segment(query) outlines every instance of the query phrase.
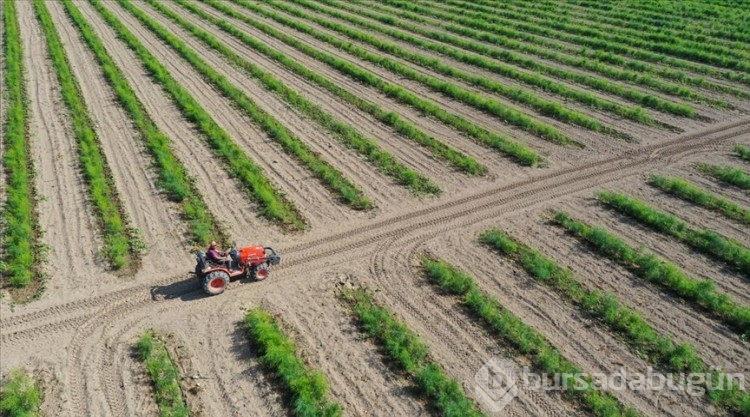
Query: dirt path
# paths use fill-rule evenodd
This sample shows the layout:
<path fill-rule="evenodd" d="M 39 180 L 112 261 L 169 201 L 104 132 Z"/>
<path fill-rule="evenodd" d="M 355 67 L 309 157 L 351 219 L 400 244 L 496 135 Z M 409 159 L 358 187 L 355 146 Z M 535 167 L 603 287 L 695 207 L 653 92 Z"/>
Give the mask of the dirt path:
<path fill-rule="evenodd" d="M 625 158 L 606 159 L 574 169 L 551 172 L 532 180 L 487 189 L 468 197 L 368 223 L 345 232 L 326 236 L 319 234 L 304 237 L 294 245 L 278 247 L 286 260 L 270 280 L 253 285 L 233 284 L 228 292 L 220 297 L 202 297 L 190 275 L 157 280 L 104 294 L 31 312 L 22 311 L 4 316 L 0 324 L 4 355 L 10 358 L 40 357 L 51 358 L 62 370 L 68 415 L 74 416 L 100 412 L 104 415 L 122 415 L 136 407 L 128 399 L 137 394 L 123 394 L 119 384 L 125 377 L 123 351 L 140 330 L 156 320 L 185 339 L 191 352 L 231 351 L 234 324 L 215 326 L 212 322 L 229 323 L 241 319 L 241 308 L 259 303 L 269 291 L 285 294 L 297 293 L 295 284 L 323 285 L 309 274 L 311 270 L 337 271 L 360 262 L 398 262 L 388 253 L 410 253 L 409 248 L 389 244 L 399 237 L 417 239 L 417 243 L 438 236 L 471 237 L 471 225 L 490 222 L 537 207 L 541 208 L 557 198 L 577 193 L 672 163 L 678 163 L 701 149 L 727 143 L 750 128 L 739 123 L 739 127 L 715 128 L 715 132 L 685 136 L 657 147 L 647 147 Z M 207 407 L 217 407 L 222 415 L 242 415 L 244 400 L 231 396 L 251 391 L 229 389 L 237 384 L 261 391 L 252 397 L 261 399 L 260 409 L 272 409 L 279 404 L 263 392 L 263 386 L 252 382 L 259 378 L 236 370 L 247 369 L 248 360 L 233 359 L 229 362 L 198 362 L 197 367 L 203 375 L 225 375 L 221 378 L 213 377 L 206 394 Z M 447 351 L 440 357 L 451 374 L 464 381 L 470 381 L 471 372 L 462 359 Z M 374 281 L 387 290 L 383 294 L 389 305 L 400 308 L 399 287 L 370 268 Z M 452 346 L 471 351 L 474 365 L 482 355 L 482 339 L 475 334 L 452 342 Z M 440 337 L 454 331 L 423 321 L 419 311 L 407 310 L 420 319 L 408 322 L 420 331 L 425 325 L 435 335 L 432 343 L 444 343 Z M 546 401 L 532 398 L 527 402 L 519 402 L 519 415 L 547 413 Z M 627 396 L 626 400 L 650 411 L 655 405 L 647 398 Z M 561 340 L 572 336 L 559 330 L 543 327 L 546 336 Z M 67 359 L 50 355 L 61 345 L 68 347 Z M 607 364 L 585 362 L 595 369 L 609 369 Z M 566 328 L 573 332 L 587 332 L 578 325 Z M 54 345 L 33 342 L 53 339 L 60 341 Z M 199 323 L 205 323 L 207 333 L 202 337 Z M 692 414 L 692 405 L 680 402 Z M 456 256 L 458 250 L 449 252 L 446 256 Z M 468 250 L 476 257 L 482 251 Z M 2 367 L 12 366 L 11 362 L 3 362 Z M 200 347 L 208 341 L 215 345 Z M 582 361 L 591 360 L 572 356 Z M 286 317 L 292 313 L 280 312 Z"/>
<path fill-rule="evenodd" d="M 40 198 L 38 205 L 40 223 L 45 233 L 41 241 L 49 247 L 49 261 L 44 268 L 51 277 L 43 298 L 55 297 L 51 294 L 65 293 L 73 297 L 85 296 L 91 292 L 86 284 L 92 276 L 100 277 L 99 285 L 116 279 L 106 272 L 104 263 L 98 260 L 101 243 L 97 235 L 98 226 L 87 200 L 84 179 L 79 170 L 77 144 L 64 110 L 59 84 L 49 61 L 43 34 L 36 20 L 31 2 L 17 2 L 27 80 L 27 95 L 29 103 L 31 149 L 37 174 L 36 185 Z"/>
<path fill-rule="evenodd" d="M 151 159 L 142 145 L 136 131 L 108 85 L 94 57 L 80 38 L 73 24 L 67 18 L 62 4 L 49 1 L 48 5 L 70 61 L 75 63 L 73 70 L 102 143 L 103 150 L 113 174 L 118 192 L 123 198 L 127 212 L 148 246 L 148 251 L 144 257 L 141 275 L 157 273 L 176 253 L 183 252 L 187 249 L 183 237 L 186 230 L 179 217 L 178 208 L 161 196 L 155 182 L 155 174 L 149 167 Z"/>

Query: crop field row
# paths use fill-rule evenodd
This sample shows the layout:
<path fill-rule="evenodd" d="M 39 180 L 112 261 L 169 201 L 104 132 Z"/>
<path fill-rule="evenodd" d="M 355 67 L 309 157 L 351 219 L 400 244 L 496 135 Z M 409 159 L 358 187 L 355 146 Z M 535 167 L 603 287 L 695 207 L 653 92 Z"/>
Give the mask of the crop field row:
<path fill-rule="evenodd" d="M 7 0 L 1 5 L 2 167 L 0 194 L 0 415 L 294 416 L 618 416 L 717 417 L 750 415 L 750 395 L 741 380 L 750 380 L 750 118 L 747 6 L 730 0 L 671 2 L 467 0 L 113 0 Z M 217 264 L 200 257 L 214 241 L 220 251 L 276 253 L 278 257 Z"/>

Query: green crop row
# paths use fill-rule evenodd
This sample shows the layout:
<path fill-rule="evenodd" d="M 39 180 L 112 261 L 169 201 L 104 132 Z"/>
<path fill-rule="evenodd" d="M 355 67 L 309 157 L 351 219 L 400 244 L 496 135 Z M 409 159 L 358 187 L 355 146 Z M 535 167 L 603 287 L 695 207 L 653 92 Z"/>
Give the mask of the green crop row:
<path fill-rule="evenodd" d="M 406 186 L 415 194 L 438 194 L 441 190 L 427 178 L 408 168 L 396 160 L 394 156 L 384 151 L 373 141 L 363 137 L 361 133 L 351 126 L 334 118 L 321 107 L 311 102 L 290 88 L 281 81 L 254 64 L 242 58 L 234 52 L 226 45 L 207 32 L 183 18 L 161 3 L 153 0 L 147 2 L 164 15 L 204 42 L 207 46 L 220 53 L 232 64 L 244 70 L 262 83 L 265 88 L 271 92 L 277 94 L 296 109 L 317 122 L 331 133 L 335 138 L 364 156 L 382 172 L 393 177 L 397 181 Z"/>
<path fill-rule="evenodd" d="M 571 380 L 564 385 L 567 389 L 565 393 L 579 402 L 596 416 L 635 416 L 639 415 L 634 409 L 625 407 L 612 395 L 592 388 L 588 386 L 583 389 L 574 389 L 573 375 L 581 375 L 581 371 L 539 333 L 501 305 L 497 299 L 487 295 L 480 290 L 472 277 L 460 271 L 445 261 L 423 258 L 422 263 L 429 281 L 439 287 L 448 294 L 460 297 L 469 311 L 479 318 L 488 332 L 500 338 L 515 348 L 520 354 L 528 356 L 536 369 L 549 375 L 563 375 Z"/>
<path fill-rule="evenodd" d="M 5 63 L 4 79 L 0 81 L 4 85 L 5 123 L 2 128 L 4 149 L 2 162 L 5 173 L 5 188 L 6 200 L 2 212 L 4 229 L 2 239 L 3 255 L 0 271 L 9 284 L 15 287 L 25 286 L 33 281 L 38 272 L 39 257 L 37 253 L 38 239 L 40 232 L 35 206 L 36 202 L 33 183 L 34 171 L 30 149 L 25 91 L 23 56 L 20 32 L 14 0 L 3 2 L 3 51 Z"/>
<path fill-rule="evenodd" d="M 371 52 L 350 42 L 345 41 L 297 21 L 263 8 L 258 8 L 260 14 L 273 19 L 285 25 L 301 31 L 366 61 L 384 68 L 394 73 L 427 86 L 434 91 L 445 95 L 497 118 L 503 122 L 515 126 L 546 140 L 561 144 L 568 144 L 573 140 L 551 125 L 542 122 L 497 100 L 479 94 L 451 82 L 445 81 L 400 63 L 383 54 Z M 308 14 L 285 3 L 270 1 L 266 4 L 301 19 L 312 21 L 323 27 L 336 31 L 352 39 L 365 42 L 388 54 L 395 55 L 446 75 L 464 80 L 525 104 L 545 115 L 565 122 L 578 125 L 594 131 L 615 134 L 614 130 L 583 114 L 569 110 L 561 104 L 544 100 L 532 93 L 516 88 L 509 88 L 498 82 L 460 71 L 435 59 L 407 51 L 394 44 L 382 41 L 376 37 L 323 18 Z"/>
<path fill-rule="evenodd" d="M 730 68 L 750 68 L 739 63 L 733 65 L 732 61 L 743 61 L 749 59 L 747 53 L 741 49 L 728 47 L 709 42 L 694 42 L 685 37 L 672 34 L 658 34 L 632 30 L 621 26 L 604 28 L 600 25 L 587 20 L 583 21 L 573 21 L 560 19 L 560 14 L 556 11 L 550 11 L 530 13 L 528 5 L 520 5 L 505 7 L 515 15 L 525 16 L 531 21 L 546 24 L 555 21 L 555 27 L 566 32 L 606 39 L 634 47 L 645 49 L 678 57 Z"/>
<path fill-rule="evenodd" d="M 325 89 L 344 101 L 371 115 L 379 121 L 391 127 L 404 138 L 411 140 L 429 150 L 436 158 L 446 161 L 458 170 L 473 175 L 485 174 L 486 168 L 482 166 L 474 159 L 428 135 L 411 123 L 402 119 L 397 113 L 385 111 L 377 105 L 351 93 L 334 82 L 310 69 L 278 50 L 242 31 L 225 20 L 216 17 L 208 13 L 192 2 L 184 0 L 174 0 L 181 6 L 193 13 L 204 21 L 212 23 L 225 32 L 254 50 L 265 55 L 309 81 Z M 379 161 L 379 153 L 374 151 L 373 147 L 357 139 L 356 133 L 327 119 L 321 118 L 320 122 L 331 127 L 334 134 L 340 135 L 372 160 Z M 385 162 L 377 162 L 386 171 L 390 171 Z M 312 110 L 303 109 L 311 113 L 311 117 L 317 117 Z M 252 68 L 247 66 L 248 71 L 253 72 Z"/>
<path fill-rule="evenodd" d="M 14 369 L 9 375 L 0 385 L 0 415 L 7 417 L 41 417 L 41 405 L 43 393 L 41 388 L 37 382 L 19 369 Z M 6 8 L 4 12 L 6 13 L 10 10 Z M 13 1 L 6 1 L 6 4 Z"/>
<path fill-rule="evenodd" d="M 254 308 L 249 311 L 245 317 L 244 324 L 252 343 L 259 353 L 259 362 L 272 371 L 277 378 L 283 383 L 284 387 L 291 395 L 294 415 L 302 417 L 334 417 L 342 415 L 340 407 L 337 403 L 331 403 L 327 397 L 328 385 L 325 376 L 318 371 L 308 370 L 301 359 L 297 355 L 295 343 L 283 333 L 273 317 L 267 312 L 259 308 Z"/>
<path fill-rule="evenodd" d="M 405 18 L 463 36 L 552 60 L 567 65 L 599 73 L 608 77 L 646 86 L 668 94 L 681 96 L 723 107 L 728 106 L 725 102 L 696 95 L 682 84 L 705 88 L 745 98 L 750 98 L 750 93 L 745 90 L 706 81 L 705 79 L 692 77 L 685 73 L 633 61 L 628 62 L 615 55 L 557 44 L 546 38 L 512 28 L 506 25 L 492 24 L 480 19 L 467 17 L 462 15 L 443 12 L 439 9 L 423 7 L 400 0 L 383 0 L 392 7 L 387 9 L 367 3 L 367 7 L 380 9 L 390 14 L 396 14 Z M 441 31 L 431 31 L 429 36 L 439 41 L 450 43 L 449 36 Z M 652 74 L 668 79 L 676 80 L 678 84 L 666 83 L 652 76 Z M 632 69 L 618 69 L 605 63 Z M 428 20 L 425 15 L 434 18 Z"/>
<path fill-rule="evenodd" d="M 542 77 L 540 73 L 579 83 L 597 90 L 617 95 L 640 104 L 673 114 L 694 118 L 697 114 L 691 106 L 675 103 L 634 90 L 624 88 L 610 81 L 548 65 L 543 65 L 537 62 L 516 54 L 421 27 L 396 21 L 393 16 L 377 14 L 333 0 L 324 0 L 326 4 L 336 8 L 335 10 L 325 9 L 302 0 L 295 0 L 295 2 L 370 29 L 458 60 L 540 88 L 544 91 L 556 94 L 564 98 L 571 99 L 596 109 L 608 111 L 641 123 L 653 124 L 654 120 L 640 108 L 627 107 L 597 97 L 590 93 L 570 88 L 553 79 Z M 358 16 L 364 16 L 392 26 L 397 26 L 410 32 L 395 30 L 337 11 L 345 10 Z M 449 47 L 446 43 L 497 59 L 489 60 L 480 55 L 464 52 L 460 49 Z M 533 71 L 534 73 L 524 72 L 503 63 L 511 63 Z M 408 32 L 416 33 L 425 37 L 439 40 L 442 42 L 431 42 L 412 35 Z M 471 81 L 464 74 L 458 77 Z M 491 89 L 489 85 L 485 88 Z"/>
<path fill-rule="evenodd" d="M 426 116 L 435 118 L 472 138 L 481 145 L 495 149 L 507 155 L 525 165 L 536 165 L 540 159 L 538 154 L 524 145 L 504 136 L 490 132 L 483 128 L 445 110 L 433 102 L 423 99 L 403 88 L 386 82 L 372 73 L 352 64 L 347 61 L 321 51 L 302 42 L 291 36 L 262 23 L 257 19 L 253 19 L 227 6 L 222 2 L 214 0 L 201 0 L 205 3 L 227 15 L 242 21 L 322 62 L 327 64 L 357 81 L 377 89 L 387 96 L 415 108 Z M 241 3 L 245 7 L 253 11 L 257 6 L 251 3 Z M 392 116 L 396 113 L 387 113 Z"/>
<path fill-rule="evenodd" d="M 105 244 L 104 253 L 114 269 L 134 268 L 133 262 L 137 260 L 144 245 L 137 240 L 138 232 L 128 227 L 123 204 L 115 188 L 113 177 L 108 166 L 95 130 L 93 122 L 89 116 L 81 91 L 76 81 L 59 36 L 46 6 L 42 0 L 34 0 L 34 9 L 43 31 L 51 61 L 61 87 L 63 100 L 70 116 L 72 126 L 78 145 L 79 164 L 86 182 L 90 200 L 93 204 L 101 227 Z"/>
<path fill-rule="evenodd" d="M 708 229 L 696 230 L 690 228 L 685 222 L 673 215 L 656 209 L 641 201 L 628 197 L 624 194 L 603 191 L 596 194 L 599 201 L 620 213 L 630 217 L 647 226 L 661 233 L 671 236 L 697 250 L 703 252 L 716 259 L 741 270 L 745 276 L 750 277 L 750 250 L 740 242 L 728 238 Z"/>
<path fill-rule="evenodd" d="M 486 2 L 471 2 L 471 9 L 495 16 L 500 16 L 505 18 L 544 26 L 558 33 L 562 33 L 585 37 L 596 41 L 605 42 L 609 45 L 621 48 L 634 48 L 652 53 L 665 55 L 696 62 L 744 72 L 750 72 L 750 64 L 746 63 L 747 55 L 722 48 L 724 52 L 720 54 L 703 50 L 700 46 L 693 43 L 686 44 L 678 39 L 674 39 L 669 43 L 643 40 L 641 36 L 636 36 L 621 34 L 624 30 L 606 32 L 592 28 L 588 23 L 569 24 L 556 19 L 535 17 L 524 11 L 516 11 L 508 7 L 499 8 L 494 5 L 487 7 L 479 5 Z"/>
<path fill-rule="evenodd" d="M 570 218 L 567 213 L 557 212 L 552 221 L 588 243 L 601 254 L 611 259 L 641 278 L 659 285 L 667 289 L 679 297 L 692 304 L 703 309 L 738 333 L 744 338 L 750 337 L 750 308 L 741 306 L 732 301 L 727 294 L 716 291 L 714 282 L 709 280 L 700 280 L 688 277 L 686 273 L 674 264 L 664 261 L 654 254 L 648 253 L 641 248 L 636 249 L 630 246 L 617 236 L 603 229 L 593 227 L 587 224 Z"/>
<path fill-rule="evenodd" d="M 670 194 L 705 208 L 719 212 L 728 218 L 740 221 L 750 225 L 750 210 L 743 208 L 731 201 L 721 196 L 708 192 L 681 178 L 675 177 L 671 178 L 653 175 L 649 179 L 649 184 Z"/>
<path fill-rule="evenodd" d="M 352 290 L 342 293 L 342 297 L 349 305 L 356 315 L 364 332 L 382 346 L 387 354 L 397 367 L 412 377 L 414 382 L 422 395 L 426 396 L 431 407 L 435 409 L 439 415 L 447 417 L 459 417 L 463 416 L 476 417 L 484 416 L 476 408 L 472 401 L 466 396 L 459 382 L 446 376 L 441 366 L 428 358 L 428 348 L 420 339 L 418 335 L 409 329 L 407 325 L 399 321 L 385 308 L 375 303 L 369 293 L 362 289 L 354 291 Z"/>
<path fill-rule="evenodd" d="M 691 78 L 683 77 L 678 84 L 664 81 L 654 77 L 646 71 L 632 71 L 616 68 L 598 61 L 569 55 L 579 51 L 559 44 L 556 48 L 550 41 L 532 35 L 520 33 L 511 28 L 490 25 L 433 10 L 426 10 L 419 15 L 406 10 L 386 8 L 367 3 L 367 7 L 389 14 L 381 19 L 385 23 L 395 25 L 443 43 L 447 43 L 534 71 L 541 72 L 610 93 L 658 110 L 693 117 L 695 112 L 692 106 L 680 104 L 669 101 L 598 78 L 532 60 L 523 55 L 513 54 L 507 48 L 577 68 L 581 68 L 603 75 L 609 79 L 615 79 L 645 86 L 660 92 L 719 107 L 732 107 L 725 101 L 712 98 L 694 92 L 683 84 L 690 84 L 730 93 L 747 98 L 750 94 L 746 91 Z M 393 19 L 393 14 L 443 30 L 426 29 Z M 450 22 L 462 22 L 485 31 L 474 30 L 469 27 L 450 24 Z M 388 3 L 400 7 L 403 3 L 396 0 L 389 0 Z M 501 46 L 506 49 L 492 47 L 485 43 Z M 449 35 L 446 31 L 461 35 L 461 37 Z M 466 36 L 477 41 L 465 39 Z M 425 18 L 429 14 L 433 19 Z M 409 9 L 416 9 L 415 5 Z"/>
<path fill-rule="evenodd" d="M 263 174 L 261 170 L 214 120 L 210 115 L 184 87 L 180 86 L 168 71 L 116 16 L 104 6 L 101 0 L 89 0 L 94 7 L 118 36 L 136 55 L 149 74 L 164 90 L 172 99 L 187 120 L 191 121 L 201 133 L 218 160 L 222 162 L 229 174 L 241 183 L 250 197 L 260 205 L 260 214 L 273 222 L 295 230 L 304 229 L 305 223 L 292 204 L 284 199 Z"/>
<path fill-rule="evenodd" d="M 733 41 L 710 35 L 692 22 L 684 22 L 682 26 L 672 25 L 662 21 L 656 24 L 652 21 L 647 23 L 639 18 L 640 12 L 618 10 L 611 14 L 606 14 L 588 8 L 566 3 L 564 8 L 557 9 L 558 15 L 566 18 L 569 23 L 582 20 L 588 23 L 597 22 L 594 27 L 601 30 L 616 30 L 621 27 L 636 31 L 642 39 L 668 41 L 677 37 L 696 42 L 707 43 L 711 45 L 718 44 L 727 47 L 736 46 Z M 536 5 L 535 10 L 543 10 L 547 12 L 555 11 L 554 7 L 547 5 Z M 524 3 L 513 3 L 520 5 Z"/>
<path fill-rule="evenodd" d="M 651 51 L 631 47 L 606 40 L 566 33 L 530 22 L 526 22 L 492 15 L 492 10 L 488 12 L 486 7 L 479 11 L 479 6 L 463 2 L 448 0 L 441 3 L 428 2 L 429 7 L 437 8 L 457 15 L 461 15 L 502 26 L 510 27 L 519 30 L 571 43 L 581 47 L 580 51 L 588 56 L 597 56 L 597 59 L 602 59 L 608 55 L 622 55 L 645 61 L 666 65 L 691 71 L 702 74 L 750 85 L 750 78 L 747 74 L 724 70 L 682 59 L 667 56 Z M 601 56 L 595 53 L 600 52 Z"/>
<path fill-rule="evenodd" d="M 146 148 L 151 155 L 158 177 L 157 184 L 171 201 L 179 203 L 182 211 L 182 216 L 189 225 L 189 236 L 191 241 L 197 244 L 205 245 L 219 237 L 223 241 L 229 241 L 228 236 L 210 212 L 185 168 L 172 151 L 169 138 L 159 130 L 150 117 L 125 76 L 109 54 L 101 40 L 71 0 L 63 0 L 65 10 L 98 62 L 105 77 L 119 101 L 137 129 Z"/>
<path fill-rule="evenodd" d="M 659 334 L 655 328 L 636 311 L 622 305 L 615 295 L 597 290 L 588 289 L 577 280 L 570 269 L 560 267 L 556 262 L 537 251 L 525 245 L 498 229 L 491 229 L 480 235 L 480 241 L 500 254 L 514 261 L 536 280 L 551 287 L 565 299 L 601 322 L 616 336 L 620 337 L 636 355 L 643 356 L 653 364 L 674 373 L 708 372 L 708 366 L 698 355 L 692 345 L 686 342 L 678 343 L 666 336 Z M 748 402 L 750 398 L 738 388 L 730 391 L 716 384 L 704 384 L 708 399 L 716 404 L 743 412 L 741 404 Z M 715 381 L 726 381 L 727 375 L 720 372 L 712 372 L 711 379 Z"/>
<path fill-rule="evenodd" d="M 403 31 L 395 30 L 338 11 L 346 10 L 357 15 L 362 15 L 372 18 L 372 14 L 334 1 L 324 1 L 336 9 L 325 8 L 304 0 L 293 1 L 315 11 L 323 13 L 412 44 L 417 46 L 496 73 L 508 77 L 593 108 L 610 112 L 640 123 L 653 124 L 654 120 L 640 108 L 628 107 L 609 101 L 601 99 L 589 93 L 570 88 L 556 81 L 534 74 L 523 72 L 501 62 L 486 59 L 479 55 L 462 51 L 444 44 L 425 40 Z M 322 18 L 332 29 L 345 32 L 349 36 L 368 43 L 383 51 L 408 60 L 416 64 L 439 72 L 445 75 L 466 81 L 473 85 L 505 96 L 521 103 L 529 105 L 542 113 L 570 123 L 582 125 L 593 129 L 599 126 L 590 124 L 580 113 L 567 110 L 561 111 L 555 108 L 554 103 L 539 99 L 533 93 L 516 88 L 508 87 L 497 81 L 465 71 L 459 70 L 436 59 L 416 53 L 412 53 L 389 42 L 382 41 L 377 38 L 341 25 L 336 25 Z M 377 16 L 387 21 L 392 21 L 391 16 Z M 322 25 L 318 18 L 307 17 Z"/>
<path fill-rule="evenodd" d="M 721 166 L 702 163 L 697 165 L 697 168 L 702 172 L 723 182 L 745 190 L 750 190 L 750 175 L 740 168 L 736 168 L 728 166 Z"/>
<path fill-rule="evenodd" d="M 158 37 L 173 49 L 186 61 L 209 83 L 215 87 L 268 135 L 278 143 L 285 152 L 299 161 L 327 187 L 335 193 L 344 203 L 357 210 L 364 210 L 372 208 L 372 203 L 363 193 L 360 188 L 351 183 L 342 173 L 309 148 L 305 143 L 274 117 L 259 107 L 255 101 L 232 83 L 209 64 L 194 50 L 183 41 L 130 2 L 125 0 L 118 0 L 119 4 L 133 15 Z"/>
<path fill-rule="evenodd" d="M 139 358 L 144 365 L 154 387 L 154 395 L 159 411 L 160 417 L 189 417 L 189 410 L 182 395 L 180 383 L 181 377 L 177 368 L 170 356 L 164 341 L 152 331 L 143 332 L 135 347 Z"/>
<path fill-rule="evenodd" d="M 750 161 L 750 148 L 747 147 L 742 145 L 737 144 L 734 149 L 734 152 L 741 158 L 747 161 Z"/>
<path fill-rule="evenodd" d="M 742 24 L 728 24 L 728 17 L 735 16 L 734 12 L 730 15 L 723 16 L 718 23 L 712 19 L 707 19 L 705 13 L 696 20 L 690 19 L 682 13 L 674 13 L 664 10 L 663 5 L 659 5 L 659 10 L 655 13 L 647 11 L 648 4 L 632 4 L 639 9 L 635 10 L 629 9 L 627 7 L 619 7 L 596 12 L 600 19 L 614 25 L 621 25 L 633 29 L 646 30 L 673 31 L 681 36 L 686 36 L 694 41 L 705 42 L 722 41 L 729 46 L 738 41 L 750 41 L 749 34 L 741 32 Z M 574 6 L 586 10 L 596 6 L 590 3 L 580 2 Z"/>

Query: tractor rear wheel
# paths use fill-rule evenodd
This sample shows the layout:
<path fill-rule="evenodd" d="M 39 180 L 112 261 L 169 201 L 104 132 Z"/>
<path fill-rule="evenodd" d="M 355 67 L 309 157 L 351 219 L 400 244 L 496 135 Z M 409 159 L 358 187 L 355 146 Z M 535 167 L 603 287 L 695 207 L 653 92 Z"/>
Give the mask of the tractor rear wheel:
<path fill-rule="evenodd" d="M 268 263 L 265 263 L 254 266 L 252 270 L 252 274 L 253 278 L 257 281 L 261 281 L 265 279 L 269 276 L 270 272 L 270 270 L 267 264 Z"/>
<path fill-rule="evenodd" d="M 205 276 L 203 283 L 203 288 L 205 293 L 212 295 L 217 295 L 223 293 L 228 285 L 229 281 L 229 275 L 222 271 L 214 271 Z"/>

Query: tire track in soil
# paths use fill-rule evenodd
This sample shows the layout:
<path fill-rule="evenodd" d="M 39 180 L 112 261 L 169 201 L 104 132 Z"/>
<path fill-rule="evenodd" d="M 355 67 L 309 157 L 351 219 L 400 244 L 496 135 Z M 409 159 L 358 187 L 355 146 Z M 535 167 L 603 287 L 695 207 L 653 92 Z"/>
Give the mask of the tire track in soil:
<path fill-rule="evenodd" d="M 508 215 L 511 211 L 529 207 L 538 203 L 598 186 L 604 183 L 642 172 L 648 166 L 663 166 L 661 159 L 675 159 L 669 155 L 659 156 L 657 152 L 670 147 L 673 154 L 692 151 L 709 143 L 721 143 L 750 130 L 746 120 L 722 127 L 682 137 L 658 146 L 647 147 L 632 153 L 626 158 L 609 158 L 580 167 L 551 172 L 515 184 L 499 186 L 435 206 L 410 212 L 330 236 L 301 242 L 296 245 L 280 249 L 286 260 L 279 268 L 287 268 L 366 246 L 409 231 L 431 227 L 444 231 L 470 224 L 489 218 Z M 24 324 L 59 315 L 69 311 L 93 308 L 116 300 L 134 296 L 149 302 L 160 297 L 175 298 L 191 291 L 196 286 L 193 280 L 180 281 L 181 277 L 170 277 L 146 283 L 93 298 L 71 302 L 32 313 L 15 315 L 0 322 L 3 331 L 3 342 L 24 339 L 33 334 L 34 328 L 13 329 L 19 323 Z M 361 234 L 366 236 L 350 242 L 346 241 Z M 171 284 L 173 288 L 168 288 L 160 294 L 158 288 L 165 288 Z M 589 172 L 603 166 L 608 167 L 600 171 Z M 403 224 L 413 219 L 421 219 L 410 224 Z M 450 221 L 461 221 L 452 225 Z M 143 294 L 150 291 L 150 297 Z"/>
<path fill-rule="evenodd" d="M 634 175 L 651 166 L 658 165 L 664 159 L 675 160 L 678 152 L 688 152 L 712 143 L 719 143 L 738 135 L 734 130 L 749 131 L 746 122 L 739 122 L 729 127 L 712 129 L 707 137 L 695 134 L 676 143 L 668 141 L 668 146 L 647 147 L 624 160 L 617 162 L 606 160 L 562 173 L 548 174 L 537 183 L 526 181 L 517 186 L 503 186 L 482 192 L 470 198 L 464 198 L 424 210 L 420 210 L 334 236 L 289 248 L 284 253 L 291 254 L 285 268 L 307 265 L 312 262 L 324 262 L 323 258 L 339 255 L 412 232 L 421 230 L 430 235 L 462 227 L 487 219 L 506 215 L 513 211 L 563 196 L 629 175 Z M 85 322 L 77 328 L 69 347 L 68 358 L 69 369 L 66 379 L 71 416 L 86 415 L 90 405 L 85 400 L 88 387 L 81 365 L 86 361 L 82 351 L 83 344 L 101 326 L 154 304 L 159 294 L 145 295 L 152 283 L 140 285 L 122 291 L 125 298 L 110 304 L 90 315 L 85 315 Z M 174 286 L 163 293 L 168 299 L 191 293 L 198 293 L 194 282 L 165 279 L 160 283 Z M 12 342 L 27 341 L 39 335 L 33 328 L 20 333 L 4 333 L 3 338 L 13 335 Z M 198 304 L 216 304 L 220 298 L 205 298 L 197 300 Z M 657 155 L 670 147 L 673 152 L 652 160 L 652 156 Z M 237 288 L 237 296 L 248 293 L 252 287 Z M 530 189 L 508 196 L 507 191 L 525 187 Z M 403 223 L 416 217 L 427 217 L 427 219 L 405 225 Z M 597 168 L 603 165 L 608 167 L 598 172 L 588 172 L 592 167 Z M 381 232 L 368 237 L 360 238 L 359 235 L 368 232 Z M 172 304 L 179 309 L 188 308 L 178 302 Z M 82 320 L 81 316 L 63 321 L 60 325 L 73 320 Z M 37 312 L 37 316 L 46 314 Z"/>

